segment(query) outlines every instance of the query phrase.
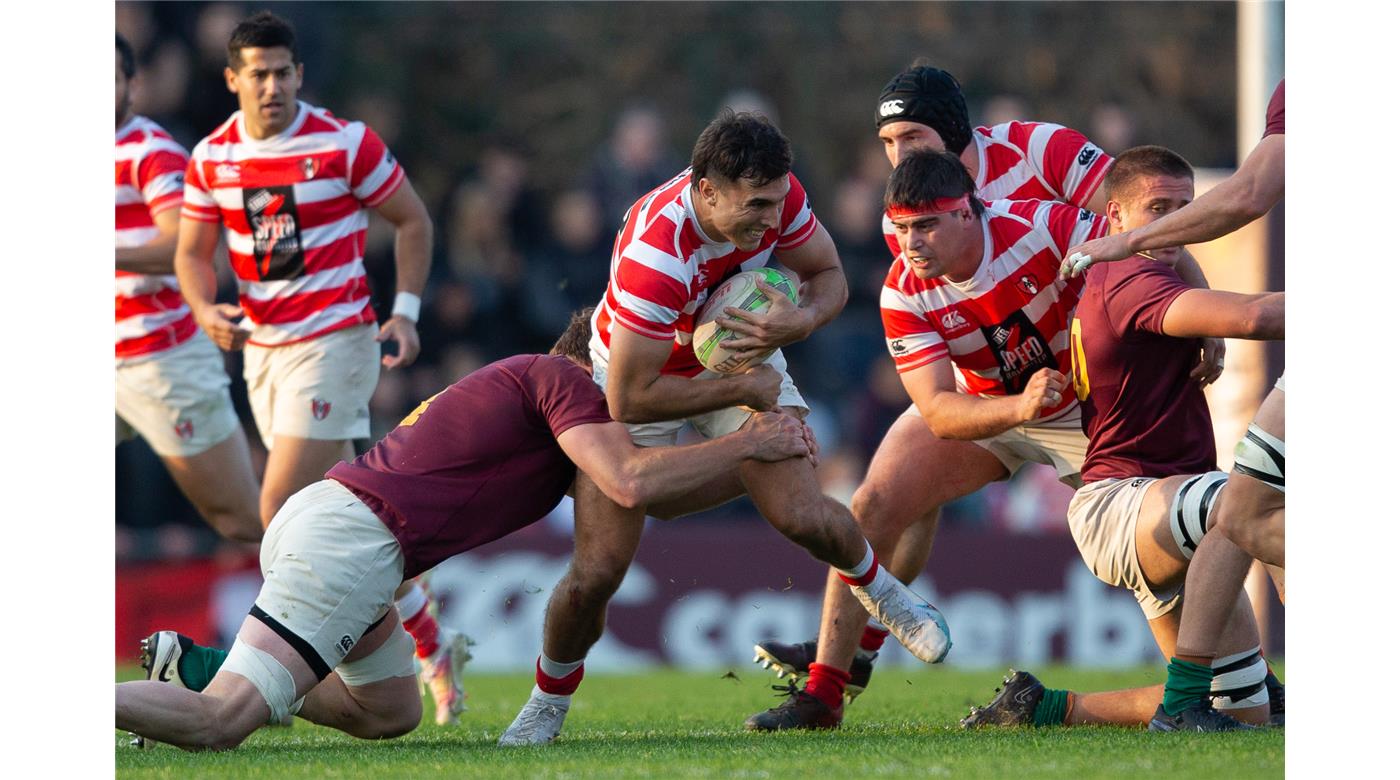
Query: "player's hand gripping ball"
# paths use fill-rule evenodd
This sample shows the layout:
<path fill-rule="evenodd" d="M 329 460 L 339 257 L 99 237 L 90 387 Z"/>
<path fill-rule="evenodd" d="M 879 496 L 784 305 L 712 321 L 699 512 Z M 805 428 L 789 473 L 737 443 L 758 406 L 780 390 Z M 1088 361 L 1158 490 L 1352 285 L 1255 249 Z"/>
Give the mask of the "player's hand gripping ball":
<path fill-rule="evenodd" d="M 741 372 L 766 360 L 775 349 L 744 359 L 736 358 L 731 351 L 722 346 L 722 342 L 739 337 L 734 331 L 720 326 L 716 320 L 724 315 L 725 307 L 731 307 L 760 315 L 770 309 L 771 301 L 757 285 L 762 282 L 780 290 L 795 304 L 798 299 L 798 284 L 794 279 L 773 268 L 762 268 L 755 270 L 741 272 L 726 280 L 711 294 L 699 313 L 693 333 L 694 351 L 701 364 L 715 372 L 729 374 Z"/>

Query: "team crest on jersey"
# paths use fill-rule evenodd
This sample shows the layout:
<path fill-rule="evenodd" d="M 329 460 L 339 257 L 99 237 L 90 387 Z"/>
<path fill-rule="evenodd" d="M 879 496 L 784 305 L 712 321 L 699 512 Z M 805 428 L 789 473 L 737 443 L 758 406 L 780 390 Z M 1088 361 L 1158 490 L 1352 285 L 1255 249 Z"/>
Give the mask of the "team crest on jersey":
<path fill-rule="evenodd" d="M 319 167 L 319 162 L 313 157 L 302 158 L 300 166 L 303 176 L 307 181 L 313 179 Z"/>
<path fill-rule="evenodd" d="M 300 239 L 295 192 L 292 186 L 276 186 L 247 189 L 243 189 L 245 217 L 252 231 L 253 245 L 253 259 L 258 277 L 262 282 L 298 278 L 304 274 L 304 255 Z"/>
<path fill-rule="evenodd" d="M 188 441 L 192 439 L 194 434 L 194 429 L 193 422 L 188 420 L 182 420 L 173 426 L 174 431 L 181 440 Z"/>
<path fill-rule="evenodd" d="M 1020 277 L 1018 281 L 1019 285 L 1030 295 L 1036 295 L 1039 291 L 1038 284 L 1033 276 L 1027 274 Z"/>
<path fill-rule="evenodd" d="M 323 420 L 327 417 L 331 410 L 332 405 L 330 401 L 326 401 L 318 398 L 313 398 L 310 403 L 311 405 L 311 411 L 314 419 L 318 420 Z"/>

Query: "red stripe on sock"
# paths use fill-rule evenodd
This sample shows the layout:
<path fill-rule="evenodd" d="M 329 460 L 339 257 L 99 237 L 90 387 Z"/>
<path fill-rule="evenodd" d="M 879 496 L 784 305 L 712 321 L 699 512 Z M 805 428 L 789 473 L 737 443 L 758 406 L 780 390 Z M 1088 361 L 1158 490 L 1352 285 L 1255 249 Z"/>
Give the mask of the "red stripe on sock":
<path fill-rule="evenodd" d="M 849 586 L 864 586 L 870 584 L 877 575 L 879 568 L 879 563 L 878 556 L 873 556 L 872 563 L 870 567 L 864 575 L 857 579 L 849 576 L 837 569 L 838 577 Z"/>
<path fill-rule="evenodd" d="M 805 687 L 806 692 L 810 694 L 835 711 L 840 708 L 845 687 L 850 680 L 850 674 L 846 671 L 831 666 L 818 663 L 813 663 L 808 666 L 809 678 Z"/>
<path fill-rule="evenodd" d="M 871 652 L 878 651 L 889 634 L 888 630 L 867 625 L 860 641 L 860 649 Z"/>
<path fill-rule="evenodd" d="M 419 658 L 428 658 L 439 649 L 439 625 L 426 606 L 414 616 L 404 620 L 405 628 L 415 640 L 416 648 L 416 653 Z"/>
<path fill-rule="evenodd" d="M 537 658 L 536 675 L 536 683 L 539 688 L 546 693 L 557 695 L 572 695 L 579 686 L 584 675 L 584 666 L 580 665 L 577 669 L 562 678 L 553 678 L 544 673 Z"/>

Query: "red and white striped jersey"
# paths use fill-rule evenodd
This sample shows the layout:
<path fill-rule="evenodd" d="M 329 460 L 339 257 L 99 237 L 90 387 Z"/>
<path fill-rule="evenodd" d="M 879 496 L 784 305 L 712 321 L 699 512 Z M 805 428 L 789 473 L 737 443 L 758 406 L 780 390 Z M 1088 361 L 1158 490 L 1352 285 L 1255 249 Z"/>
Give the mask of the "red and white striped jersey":
<path fill-rule="evenodd" d="M 975 183 L 978 196 L 984 200 L 1041 200 L 1058 201 L 1081 207 L 1086 206 L 1096 192 L 1114 159 L 1076 130 L 1052 123 L 1030 122 L 1009 122 L 989 127 L 976 127 L 971 136 L 978 160 L 978 171 Z M 898 257 L 899 251 L 892 223 L 886 218 L 881 225 L 893 256 Z"/>
<path fill-rule="evenodd" d="M 256 328 L 249 342 L 261 346 L 285 345 L 355 325 L 375 322 L 363 260 L 368 217 L 364 209 L 384 203 L 403 183 L 406 174 L 377 135 L 363 123 L 336 118 L 329 111 L 299 101 L 297 117 L 284 132 L 262 141 L 249 137 L 240 110 L 196 146 L 187 172 L 183 218 L 224 224 L 232 268 L 239 281 L 240 303 Z"/>
<path fill-rule="evenodd" d="M 143 246 L 159 236 L 154 220 L 156 214 L 180 206 L 188 157 L 186 152 L 162 127 L 142 116 L 134 116 L 116 130 L 116 248 Z M 174 275 L 145 274 L 115 270 L 116 359 L 123 362 L 144 358 L 182 343 L 195 333 L 196 327 L 190 310 L 182 298 Z"/>
<path fill-rule="evenodd" d="M 695 355 L 691 343 L 695 319 L 711 291 L 733 274 L 766 266 L 775 250 L 784 251 L 798 248 L 812 236 L 819 224 L 809 205 L 804 188 L 793 174 L 788 174 L 790 188 L 782 206 L 778 227 L 766 232 L 755 250 L 742 251 L 726 240 L 713 240 L 702 231 L 693 206 L 690 168 L 638 200 L 627 212 L 613 249 L 609 284 L 594 316 L 591 349 L 596 359 L 608 359 L 612 328 L 620 326 L 656 340 L 674 340 L 672 352 L 661 373 L 693 377 L 704 370 Z"/>
<path fill-rule="evenodd" d="M 881 294 L 881 310 L 888 348 L 900 373 L 951 357 L 960 391 L 988 397 L 1019 394 L 1036 371 L 1045 366 L 1070 375 L 1069 324 L 1083 286 L 1082 276 L 1063 281 L 1058 274 L 1062 257 L 1071 246 L 1106 234 L 1107 219 L 1072 205 L 1048 201 L 1002 201 L 989 202 L 982 218 L 984 253 L 979 269 L 966 281 L 956 283 L 940 277 L 925 280 L 917 277 L 900 256 L 892 265 Z M 1071 392 L 1057 408 L 1043 410 L 1042 418 L 1055 415 L 1077 401 Z"/>

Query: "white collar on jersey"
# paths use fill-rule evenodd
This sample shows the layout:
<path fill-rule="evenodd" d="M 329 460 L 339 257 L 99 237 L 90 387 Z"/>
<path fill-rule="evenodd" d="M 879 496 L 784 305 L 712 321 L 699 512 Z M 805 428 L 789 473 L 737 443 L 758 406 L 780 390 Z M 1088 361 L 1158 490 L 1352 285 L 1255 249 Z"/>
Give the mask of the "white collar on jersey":
<path fill-rule="evenodd" d="M 985 276 L 991 281 L 990 270 L 991 253 L 993 248 L 989 225 L 991 213 L 985 209 L 980 218 L 983 238 L 983 250 L 982 257 L 977 268 L 968 279 L 961 281 L 952 281 L 945 276 L 941 279 L 949 285 L 964 292 L 971 292 L 978 289 L 980 280 Z"/>
<path fill-rule="evenodd" d="M 299 131 L 309 115 L 310 106 L 303 101 L 297 100 L 297 115 L 284 131 L 264 139 L 254 139 L 248 132 L 243 111 L 237 112 L 237 119 L 240 141 L 254 147 L 272 145 L 289 138 Z"/>

